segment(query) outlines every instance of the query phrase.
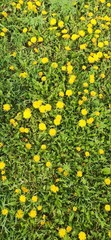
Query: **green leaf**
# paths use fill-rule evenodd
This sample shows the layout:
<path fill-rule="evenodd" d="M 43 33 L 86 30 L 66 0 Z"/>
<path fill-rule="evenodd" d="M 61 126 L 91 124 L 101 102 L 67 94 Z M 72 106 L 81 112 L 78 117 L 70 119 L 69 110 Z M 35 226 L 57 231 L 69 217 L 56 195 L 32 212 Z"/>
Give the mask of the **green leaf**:
<path fill-rule="evenodd" d="M 107 167 L 102 169 L 102 173 L 105 175 L 107 175 L 111 174 L 111 169 Z"/>
<path fill-rule="evenodd" d="M 69 222 L 73 222 L 72 221 L 74 217 L 74 212 L 72 212 L 69 217 Z"/>

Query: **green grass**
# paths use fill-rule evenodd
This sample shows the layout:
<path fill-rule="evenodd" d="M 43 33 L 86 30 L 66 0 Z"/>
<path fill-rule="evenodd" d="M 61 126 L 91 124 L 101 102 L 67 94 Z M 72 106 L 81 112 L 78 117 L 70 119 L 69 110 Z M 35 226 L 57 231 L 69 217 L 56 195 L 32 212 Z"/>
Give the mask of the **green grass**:
<path fill-rule="evenodd" d="M 0 69 L 1 75 L 0 88 L 1 108 L 0 113 L 1 119 L 0 144 L 1 148 L 0 171 L 0 239 L 5 240 L 60 240 L 59 230 L 62 228 L 66 230 L 67 226 L 71 226 L 71 231 L 64 234 L 63 240 L 85 240 L 85 237 L 81 239 L 79 234 L 82 230 L 86 235 L 86 240 L 109 240 L 111 237 L 111 211 L 104 210 L 107 203 L 111 209 L 111 96 L 111 69 L 111 37 L 110 33 L 111 23 L 111 5 L 109 6 L 108 2 L 101 3 L 101 1 L 73 1 L 41 0 L 41 6 L 37 6 L 37 12 L 28 9 L 27 5 L 28 1 L 24 1 L 17 10 L 18 2 L 6 1 L 4 0 L 0 2 L 1 9 L 0 36 L 0 46 L 1 64 Z M 33 107 L 33 102 L 43 99 L 43 105 L 50 104 L 52 109 L 43 113 Z M 29 43 L 32 37 L 43 37 L 43 42 L 39 43 L 38 40 L 29 47 Z M 92 19 L 96 19 L 96 24 L 92 26 L 93 31 L 90 35 L 87 29 Z M 28 120 L 23 117 L 24 110 L 28 108 L 31 110 L 31 116 Z M 50 18 L 56 18 L 56 29 L 50 30 Z M 59 114 L 62 118 L 60 125 L 54 126 L 54 119 Z M 39 122 L 45 123 L 47 127 L 45 131 L 39 131 Z M 29 212 L 34 208 L 37 212 L 37 216 L 34 218 L 29 217 Z M 16 214 L 20 208 L 25 214 L 19 220 Z M 54 137 L 50 136 L 49 131 L 52 127 L 56 129 L 56 134 Z M 61 110 L 56 105 L 58 101 L 63 101 L 65 105 Z M 63 38 L 62 29 L 66 29 L 70 38 Z M 20 127 L 29 128 L 29 133 L 20 133 Z M 19 199 L 21 195 L 26 195 L 26 203 L 21 203 Z M 78 123 L 81 119 L 85 120 L 86 126 L 81 128 Z M 56 193 L 52 192 L 50 188 L 53 184 L 59 188 Z M 73 84 L 69 83 L 70 75 L 75 75 L 76 78 Z M 40 162 L 34 162 L 33 158 L 36 154 L 40 155 Z M 68 73 L 68 65 L 69 61 L 73 68 L 72 73 Z M 33 195 L 38 196 L 38 201 L 33 203 L 31 199 Z M 48 59 L 48 63 L 44 64 L 40 60 L 46 56 Z M 10 104 L 10 111 L 5 111 L 4 104 Z M 64 22 L 64 27 L 61 29 L 58 25 L 59 20 Z M 72 38 L 72 34 L 79 34 L 78 39 L 74 41 Z M 91 53 L 94 58 L 93 63 L 89 62 L 88 58 Z M 90 75 L 94 75 L 95 80 L 94 83 L 90 83 Z M 88 113 L 84 117 L 81 112 L 82 109 L 86 109 Z M 56 62 L 58 66 L 56 69 L 51 67 L 52 62 Z M 67 90 L 72 90 L 72 95 L 68 97 L 66 93 Z M 85 36 L 81 37 L 79 31 L 81 30 L 85 31 Z M 81 44 L 87 44 L 85 50 L 80 49 Z M 42 81 L 41 72 L 46 76 L 46 81 Z M 28 141 L 31 145 L 31 149 L 25 148 Z M 20 74 L 26 72 L 27 74 L 26 78 L 21 77 Z M 102 57 L 96 59 L 98 52 L 101 52 Z M 48 162 L 52 163 L 50 169 L 45 165 Z M 98 42 L 102 42 L 104 47 L 100 48 L 98 45 Z M 47 146 L 45 151 L 40 147 L 44 144 Z M 4 216 L 3 209 L 7 209 L 8 213 Z M 45 9 L 47 12 L 46 16 L 41 12 Z M 88 124 L 87 120 L 92 118 L 92 123 Z M 81 178 L 77 175 L 78 171 L 82 174 Z M 27 32 L 23 33 L 23 28 L 27 28 Z M 63 66 L 67 67 L 65 71 L 61 70 Z M 2 163 L 6 163 L 4 169 L 2 169 Z M 42 206 L 42 210 L 38 210 L 37 206 Z M 77 207 L 77 211 L 73 211 L 73 207 Z M 30 1 L 36 6 L 36 1 Z M 70 46 L 70 51 L 64 48 Z M 65 96 L 60 96 L 61 90 Z M 83 86 L 87 81 L 88 87 Z M 3 12 L 9 14 L 5 17 Z M 12 118 L 14 123 L 9 123 Z M 89 151 L 89 156 L 84 155 Z M 44 225 L 41 221 L 45 218 Z M 4 28 L 8 28 L 6 34 Z M 100 33 L 94 32 L 100 29 Z M 91 96 L 94 90 L 95 96 Z M 86 17 L 82 21 L 81 17 Z M 86 65 L 86 69 L 82 68 Z M 102 148 L 103 152 L 99 152 Z M 28 189 L 28 193 L 24 191 Z"/>

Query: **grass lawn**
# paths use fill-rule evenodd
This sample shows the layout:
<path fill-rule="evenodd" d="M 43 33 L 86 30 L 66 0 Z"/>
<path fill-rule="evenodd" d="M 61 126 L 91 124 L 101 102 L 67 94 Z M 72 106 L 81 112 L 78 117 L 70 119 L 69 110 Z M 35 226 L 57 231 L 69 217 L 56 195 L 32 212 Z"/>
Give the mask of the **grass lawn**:
<path fill-rule="evenodd" d="M 0 148 L 1 152 L 0 163 L 0 240 L 107 240 L 111 239 L 111 2 L 107 0 L 38 0 L 7 0 L 0 0 L 0 53 L 1 59 L 0 70 L 1 74 L 0 87 L 0 98 L 1 102 L 0 119 Z"/>

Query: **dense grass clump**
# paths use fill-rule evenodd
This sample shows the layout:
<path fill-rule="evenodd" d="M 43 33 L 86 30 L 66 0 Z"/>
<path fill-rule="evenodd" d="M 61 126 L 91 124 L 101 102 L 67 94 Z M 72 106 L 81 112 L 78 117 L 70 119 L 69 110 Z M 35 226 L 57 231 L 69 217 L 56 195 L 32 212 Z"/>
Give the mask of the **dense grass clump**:
<path fill-rule="evenodd" d="M 111 237 L 111 36 L 110 32 L 111 28 L 111 3 L 105 0 L 90 1 L 64 0 L 59 1 L 55 0 L 26 1 L 20 0 L 10 1 L 2 0 L 0 6 L 1 10 L 0 35 L 1 74 L 0 89 L 1 107 L 0 114 L 1 118 L 0 145 L 1 154 L 0 163 L 0 240 L 55 240 L 59 239 L 70 240 L 109 240 Z"/>

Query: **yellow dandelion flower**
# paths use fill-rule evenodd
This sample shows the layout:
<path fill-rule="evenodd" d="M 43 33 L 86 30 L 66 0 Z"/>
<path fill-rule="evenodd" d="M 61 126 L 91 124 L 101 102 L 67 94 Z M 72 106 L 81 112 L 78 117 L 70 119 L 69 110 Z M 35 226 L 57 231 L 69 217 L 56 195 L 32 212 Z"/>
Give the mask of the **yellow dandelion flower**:
<path fill-rule="evenodd" d="M 104 181 L 106 185 L 110 185 L 111 183 L 111 182 L 110 178 L 106 178 L 105 180 L 104 178 Z"/>
<path fill-rule="evenodd" d="M 3 11 L 2 14 L 6 19 L 8 15 L 7 12 Z"/>
<path fill-rule="evenodd" d="M 107 7 L 111 7 L 111 3 L 107 3 Z"/>
<path fill-rule="evenodd" d="M 29 30 L 27 28 L 23 28 L 22 32 L 25 33 Z"/>
<path fill-rule="evenodd" d="M 59 191 L 59 188 L 53 184 L 53 185 L 50 186 L 50 190 L 55 193 Z"/>
<path fill-rule="evenodd" d="M 94 58 L 91 56 L 88 57 L 88 62 L 90 63 L 94 63 L 95 59 L 94 61 Z"/>
<path fill-rule="evenodd" d="M 8 210 L 9 209 L 5 208 L 3 209 L 2 210 L 2 215 L 7 215 L 8 214 Z"/>
<path fill-rule="evenodd" d="M 96 96 L 96 92 L 95 91 L 91 91 L 90 94 L 93 98 L 94 97 Z"/>
<path fill-rule="evenodd" d="M 36 65 L 37 63 L 37 61 L 33 61 L 33 63 L 31 64 Z"/>
<path fill-rule="evenodd" d="M 64 171 L 63 174 L 65 177 L 69 175 L 69 172 L 68 171 Z"/>
<path fill-rule="evenodd" d="M 22 134 L 23 133 L 25 132 L 25 128 L 24 127 L 20 127 L 19 130 Z"/>
<path fill-rule="evenodd" d="M 77 207 L 75 205 L 73 208 L 74 213 L 75 212 L 77 211 Z"/>
<path fill-rule="evenodd" d="M 29 133 L 29 128 L 24 128 L 24 132 L 26 133 Z"/>
<path fill-rule="evenodd" d="M 67 67 L 67 72 L 69 75 L 72 74 L 73 68 L 74 67 L 70 64 L 68 64 Z"/>
<path fill-rule="evenodd" d="M 96 25 L 97 23 L 96 19 L 91 19 L 91 23 L 92 25 Z"/>
<path fill-rule="evenodd" d="M 64 238 L 66 234 L 67 233 L 65 228 L 60 228 L 58 233 L 60 238 Z"/>
<path fill-rule="evenodd" d="M 38 48 L 34 48 L 34 52 L 37 53 L 38 53 Z"/>
<path fill-rule="evenodd" d="M 111 211 L 111 206 L 108 204 L 106 204 L 105 207 L 104 207 L 106 212 L 107 212 Z"/>
<path fill-rule="evenodd" d="M 40 156 L 38 155 L 34 155 L 33 159 L 35 162 L 39 162 L 40 160 Z"/>
<path fill-rule="evenodd" d="M 78 235 L 79 240 L 86 240 L 86 236 L 85 232 L 81 231 Z"/>
<path fill-rule="evenodd" d="M 13 65 L 12 65 L 8 68 L 13 71 L 15 69 Z"/>
<path fill-rule="evenodd" d="M 81 44 L 80 47 L 81 50 L 85 50 L 87 48 L 87 44 L 85 43 L 83 44 Z"/>
<path fill-rule="evenodd" d="M 64 26 L 64 22 L 62 21 L 58 21 L 58 26 L 61 28 L 65 27 Z"/>
<path fill-rule="evenodd" d="M 16 218 L 21 219 L 23 217 L 24 213 L 21 209 L 19 209 L 16 214 Z"/>
<path fill-rule="evenodd" d="M 56 104 L 56 108 L 61 109 L 63 109 L 65 104 L 61 101 L 58 101 Z"/>
<path fill-rule="evenodd" d="M 81 16 L 80 19 L 81 21 L 85 21 L 85 17 L 83 16 Z"/>
<path fill-rule="evenodd" d="M 14 119 L 10 119 L 10 124 L 12 124 L 13 125 L 15 121 Z"/>
<path fill-rule="evenodd" d="M 105 78 L 105 74 L 103 72 L 102 74 L 101 72 L 100 77 L 104 79 Z"/>
<path fill-rule="evenodd" d="M 65 46 L 65 50 L 70 51 L 71 49 L 69 46 Z"/>
<path fill-rule="evenodd" d="M 68 234 L 70 231 L 71 233 L 72 227 L 71 226 L 67 226 L 66 230 Z"/>
<path fill-rule="evenodd" d="M 35 1 L 36 5 L 39 7 L 40 7 L 42 3 L 39 1 Z"/>
<path fill-rule="evenodd" d="M 66 66 L 62 66 L 62 69 L 61 67 L 62 71 L 66 71 L 67 67 L 66 69 Z"/>
<path fill-rule="evenodd" d="M 50 22 L 51 27 L 52 26 L 56 25 L 56 21 L 57 22 L 55 18 L 51 18 L 49 24 Z"/>
<path fill-rule="evenodd" d="M 55 62 L 54 61 L 51 65 L 52 68 L 57 68 L 58 66 L 59 65 Z"/>
<path fill-rule="evenodd" d="M 109 230 L 108 233 L 108 237 L 111 238 L 111 230 Z"/>
<path fill-rule="evenodd" d="M 20 189 L 15 189 L 15 193 L 20 193 Z"/>
<path fill-rule="evenodd" d="M 4 147 L 3 146 L 3 143 L 1 141 L 0 143 L 0 148 Z"/>
<path fill-rule="evenodd" d="M 38 197 L 36 196 L 32 196 L 31 201 L 32 199 L 33 204 L 34 203 L 38 201 Z"/>
<path fill-rule="evenodd" d="M 90 5 L 86 4 L 83 6 L 87 9 L 90 7 L 88 6 Z"/>
<path fill-rule="evenodd" d="M 87 67 L 84 65 L 82 67 L 83 70 L 86 70 Z"/>
<path fill-rule="evenodd" d="M 70 37 L 70 35 L 68 34 L 64 34 L 63 33 L 62 38 L 67 39 L 71 38 Z"/>
<path fill-rule="evenodd" d="M 51 162 L 49 161 L 47 162 L 46 163 L 46 167 L 50 168 L 51 166 Z"/>
<path fill-rule="evenodd" d="M 85 35 L 85 31 L 83 30 L 79 30 L 78 32 L 79 36 L 84 37 Z"/>
<path fill-rule="evenodd" d="M 76 173 L 77 177 L 82 177 L 83 174 L 82 171 L 77 171 L 77 175 Z"/>
<path fill-rule="evenodd" d="M 35 209 L 32 209 L 29 213 L 28 215 L 32 218 L 35 218 L 37 215 L 37 213 Z"/>
<path fill-rule="evenodd" d="M 54 124 L 57 126 L 60 125 L 61 121 L 59 119 L 55 118 L 54 120 Z"/>
<path fill-rule="evenodd" d="M 81 147 L 76 147 L 76 149 L 78 152 L 81 151 Z"/>
<path fill-rule="evenodd" d="M 80 119 L 82 120 L 79 120 L 78 125 L 81 127 L 85 127 L 86 125 L 86 121 L 84 119 Z"/>
<path fill-rule="evenodd" d="M 17 53 L 15 52 L 14 51 L 11 55 L 11 56 L 16 57 Z"/>
<path fill-rule="evenodd" d="M 88 94 L 89 93 L 88 89 L 84 89 L 84 93 Z"/>
<path fill-rule="evenodd" d="M 6 181 L 7 177 L 4 175 L 1 177 L 3 182 Z"/>
<path fill-rule="evenodd" d="M 31 118 L 31 112 L 30 108 L 26 108 L 23 113 L 23 118 L 27 119 Z"/>
<path fill-rule="evenodd" d="M 28 150 L 30 150 L 32 146 L 30 143 L 26 143 L 26 145 L 25 145 Z"/>
<path fill-rule="evenodd" d="M 98 46 L 99 48 L 103 48 L 104 47 L 104 43 L 102 42 L 98 42 Z"/>
<path fill-rule="evenodd" d="M 56 135 L 56 129 L 55 128 L 51 128 L 49 131 L 49 135 L 53 137 L 54 136 Z"/>
<path fill-rule="evenodd" d="M 88 14 L 89 17 L 92 17 L 93 15 L 92 11 L 91 13 L 90 11 Z"/>
<path fill-rule="evenodd" d="M 1 173 L 3 176 L 5 174 L 5 170 L 2 170 Z"/>
<path fill-rule="evenodd" d="M 94 74 L 91 74 L 89 78 L 90 83 L 94 83 L 95 81 Z"/>
<path fill-rule="evenodd" d="M 61 167 L 59 167 L 58 170 L 59 173 L 62 173 L 63 172 L 63 168 Z"/>
<path fill-rule="evenodd" d="M 47 77 L 46 79 L 46 76 L 42 76 L 41 80 L 44 81 L 46 81 Z"/>
<path fill-rule="evenodd" d="M 40 205 L 37 207 L 38 211 L 41 211 L 42 210 L 42 206 Z"/>
<path fill-rule="evenodd" d="M 21 187 L 22 191 L 25 193 L 29 192 L 29 191 L 26 187 L 22 186 Z"/>
<path fill-rule="evenodd" d="M 79 37 L 79 35 L 77 34 L 73 34 L 71 37 L 72 40 L 74 41 L 78 39 Z"/>
<path fill-rule="evenodd" d="M 44 131 L 46 130 L 46 125 L 44 123 L 40 123 L 39 126 L 39 130 Z"/>
<path fill-rule="evenodd" d="M 41 59 L 41 62 L 44 64 L 48 63 L 48 61 L 49 61 L 47 57 L 45 57 Z"/>
<path fill-rule="evenodd" d="M 72 90 L 66 90 L 66 96 L 70 97 L 73 93 Z"/>
<path fill-rule="evenodd" d="M 19 77 L 23 78 L 27 78 L 28 77 L 28 73 L 26 72 L 21 72 L 19 75 Z"/>
<path fill-rule="evenodd" d="M 60 120 L 61 122 L 62 117 L 59 113 L 57 116 L 56 114 L 56 119 Z"/>
<path fill-rule="evenodd" d="M 64 28 L 61 32 L 64 34 L 65 34 L 69 31 L 68 30 Z"/>
<path fill-rule="evenodd" d="M 46 223 L 45 222 L 44 220 L 41 220 L 40 223 L 42 226 Z"/>
<path fill-rule="evenodd" d="M 50 104 L 46 104 L 45 106 L 45 110 L 48 112 L 49 111 L 51 111 L 52 107 Z"/>
<path fill-rule="evenodd" d="M 94 118 L 90 117 L 92 118 L 87 119 L 87 123 L 90 124 L 92 124 L 94 120 Z"/>
<path fill-rule="evenodd" d="M 103 57 L 103 53 L 99 51 L 98 53 L 97 51 L 97 56 L 98 58 L 102 58 Z"/>
<path fill-rule="evenodd" d="M 93 33 L 93 29 L 90 27 L 89 26 L 87 30 L 89 34 L 92 34 Z"/>
<path fill-rule="evenodd" d="M 35 101 L 32 103 L 34 108 L 37 109 L 41 106 L 43 101 L 41 100 L 37 100 L 39 101 Z"/>
<path fill-rule="evenodd" d="M 99 98 L 102 99 L 103 98 L 103 94 L 99 94 Z"/>
<path fill-rule="evenodd" d="M 83 96 L 82 99 L 84 102 L 87 101 L 87 97 L 85 96 Z"/>
<path fill-rule="evenodd" d="M 85 153 L 86 158 L 87 157 L 91 156 L 90 155 L 90 154 L 87 150 Z"/>
<path fill-rule="evenodd" d="M 98 112 L 97 110 L 95 113 L 96 116 L 99 116 L 100 114 L 99 110 Z"/>
<path fill-rule="evenodd" d="M 2 161 L 0 161 L 0 170 L 3 170 L 5 167 L 5 163 Z"/>
<path fill-rule="evenodd" d="M 25 203 L 26 202 L 26 198 L 25 195 L 21 195 L 19 198 L 19 199 L 21 203 Z"/>
<path fill-rule="evenodd" d="M 101 155 L 102 155 L 106 152 L 102 149 L 99 149 L 98 153 Z"/>
<path fill-rule="evenodd" d="M 9 30 L 5 27 L 1 29 L 3 30 L 2 31 L 5 33 Z"/>
<path fill-rule="evenodd" d="M 83 116 L 87 115 L 88 111 L 86 109 L 82 109 L 81 112 L 81 113 Z"/>
<path fill-rule="evenodd" d="M 75 82 L 76 78 L 76 76 L 74 75 L 70 75 L 69 82 L 68 80 L 69 84 L 73 84 Z"/>
<path fill-rule="evenodd" d="M 64 92 L 62 91 L 60 91 L 59 94 L 60 97 L 64 97 Z"/>
<path fill-rule="evenodd" d="M 38 41 L 39 43 L 43 42 L 43 37 L 38 37 Z"/>
<path fill-rule="evenodd" d="M 3 33 L 2 31 L 0 34 L 1 37 L 4 37 L 5 35 L 4 31 Z"/>
<path fill-rule="evenodd" d="M 11 108 L 10 104 L 4 104 L 3 107 L 4 112 L 5 111 L 9 111 Z"/>
<path fill-rule="evenodd" d="M 47 147 L 46 144 L 42 144 L 41 147 L 42 150 L 46 150 Z"/>
<path fill-rule="evenodd" d="M 16 9 L 20 9 L 21 7 L 22 6 L 18 3 L 17 5 L 16 3 Z"/>
<path fill-rule="evenodd" d="M 29 47 L 32 45 L 31 41 L 27 41 L 29 42 L 27 43 Z"/>
<path fill-rule="evenodd" d="M 47 13 L 47 11 L 43 10 L 42 11 L 42 15 L 46 15 Z"/>

